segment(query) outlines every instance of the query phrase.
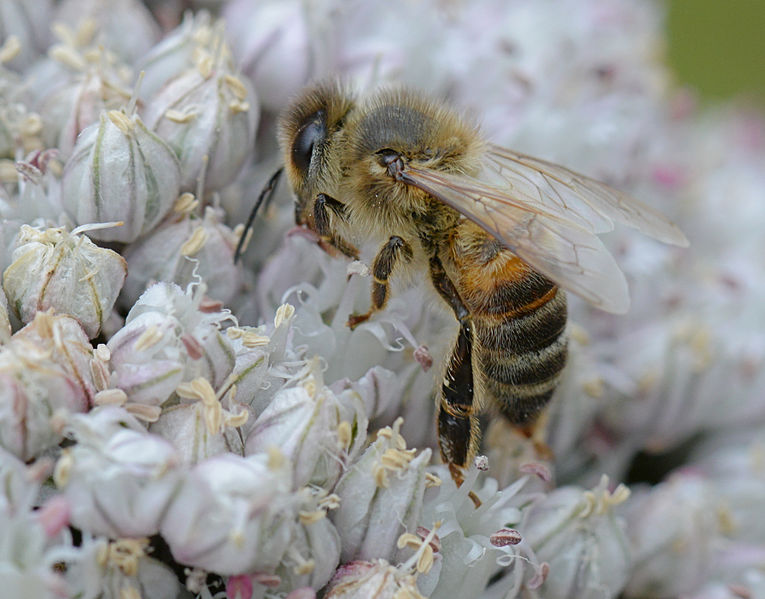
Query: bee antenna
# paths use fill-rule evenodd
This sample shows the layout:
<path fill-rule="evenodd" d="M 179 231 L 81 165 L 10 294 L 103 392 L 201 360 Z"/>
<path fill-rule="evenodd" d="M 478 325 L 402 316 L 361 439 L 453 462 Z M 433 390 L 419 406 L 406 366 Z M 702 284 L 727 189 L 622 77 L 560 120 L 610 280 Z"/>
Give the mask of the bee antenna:
<path fill-rule="evenodd" d="M 267 204 L 270 202 L 277 185 L 280 177 L 283 171 L 283 167 L 280 167 L 270 178 L 260 193 L 252 209 L 246 222 L 245 227 L 239 240 L 234 255 L 234 263 L 236 264 L 244 250 L 244 247 L 247 236 L 252 227 L 258 212 L 265 199 Z"/>

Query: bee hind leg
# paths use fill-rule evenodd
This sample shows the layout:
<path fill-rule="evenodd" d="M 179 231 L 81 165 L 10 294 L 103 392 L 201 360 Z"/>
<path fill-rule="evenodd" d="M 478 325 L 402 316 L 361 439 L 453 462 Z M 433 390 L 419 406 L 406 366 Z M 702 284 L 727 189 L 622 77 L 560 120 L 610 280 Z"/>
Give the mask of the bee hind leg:
<path fill-rule="evenodd" d="M 461 485 L 464 480 L 464 470 L 468 468 L 477 451 L 480 438 L 480 426 L 475 413 L 475 390 L 472 355 L 474 331 L 472 319 L 455 286 L 445 271 L 439 258 L 435 255 L 430 261 L 430 271 L 431 279 L 437 291 L 453 310 L 460 324 L 460 328 L 455 346 L 449 360 L 442 384 L 438 414 L 438 427 L 439 443 L 442 459 L 448 464 L 450 473 L 457 484 Z M 476 507 L 480 506 L 480 501 L 471 491 L 470 496 Z"/>
<path fill-rule="evenodd" d="M 387 302 L 389 294 L 389 279 L 396 265 L 402 260 L 410 262 L 413 256 L 411 245 L 399 236 L 391 236 L 378 253 L 373 264 L 372 273 L 374 278 L 371 296 L 371 307 L 369 311 L 363 314 L 353 314 L 349 317 L 347 325 L 352 329 L 369 319 L 374 312 L 382 309 Z"/>

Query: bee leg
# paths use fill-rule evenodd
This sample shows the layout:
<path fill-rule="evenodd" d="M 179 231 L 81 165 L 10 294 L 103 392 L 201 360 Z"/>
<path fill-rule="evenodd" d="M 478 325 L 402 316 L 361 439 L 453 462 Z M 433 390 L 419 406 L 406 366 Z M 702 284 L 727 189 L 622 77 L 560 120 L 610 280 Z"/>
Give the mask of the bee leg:
<path fill-rule="evenodd" d="M 356 248 L 334 232 L 331 226 L 330 217 L 330 213 L 341 220 L 345 220 L 345 207 L 343 203 L 323 193 L 319 193 L 314 201 L 313 208 L 314 231 L 320 236 L 320 247 L 332 255 L 333 249 L 352 259 L 359 260 L 359 253 Z"/>
<path fill-rule="evenodd" d="M 447 463 L 452 477 L 459 486 L 463 481 L 463 470 L 470 466 L 470 462 L 476 453 L 480 436 L 480 427 L 477 418 L 474 414 L 474 400 L 475 392 L 472 359 L 473 336 L 474 332 L 472 318 L 453 283 L 445 271 L 439 258 L 435 256 L 430 259 L 430 275 L 435 288 L 441 296 L 452 308 L 460 324 L 460 328 L 456 344 L 448 363 L 442 386 L 438 417 L 439 445 L 443 461 Z M 471 494 L 471 498 L 477 506 L 481 504 L 478 498 Z"/>
<path fill-rule="evenodd" d="M 523 425 L 516 426 L 517 430 L 523 435 L 531 441 L 535 452 L 539 459 L 550 461 L 554 460 L 554 453 L 545 440 L 549 417 L 549 409 L 544 409 L 539 416 L 534 422 Z"/>
<path fill-rule="evenodd" d="M 353 314 L 349 317 L 347 325 L 352 329 L 359 324 L 369 319 L 374 312 L 382 309 L 387 302 L 389 294 L 389 279 L 397 263 L 402 259 L 408 263 L 413 259 L 412 247 L 404 239 L 398 236 L 391 236 L 375 257 L 372 270 L 374 279 L 372 287 L 371 302 L 371 307 L 369 311 L 363 314 Z"/>

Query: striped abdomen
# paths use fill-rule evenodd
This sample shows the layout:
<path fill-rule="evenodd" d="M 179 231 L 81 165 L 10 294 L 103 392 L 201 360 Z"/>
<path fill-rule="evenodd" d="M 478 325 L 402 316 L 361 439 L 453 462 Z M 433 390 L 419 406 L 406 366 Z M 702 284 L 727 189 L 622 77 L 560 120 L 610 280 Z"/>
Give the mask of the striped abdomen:
<path fill-rule="evenodd" d="M 493 402 L 511 423 L 518 425 L 532 424 L 550 399 L 560 379 L 567 358 L 567 338 L 565 332 L 567 314 L 565 293 L 550 280 L 539 274 L 485 233 L 477 234 L 472 234 L 457 240 L 453 248 L 458 275 L 458 290 L 472 317 L 475 331 L 473 359 L 483 397 Z"/>

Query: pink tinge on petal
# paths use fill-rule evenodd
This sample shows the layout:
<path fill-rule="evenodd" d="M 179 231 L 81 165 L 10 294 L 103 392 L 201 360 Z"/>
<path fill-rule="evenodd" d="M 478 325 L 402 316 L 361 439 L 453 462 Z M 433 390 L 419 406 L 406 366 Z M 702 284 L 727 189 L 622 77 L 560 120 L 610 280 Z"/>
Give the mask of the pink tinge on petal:
<path fill-rule="evenodd" d="M 251 599 L 253 594 L 253 583 L 250 577 L 246 575 L 236 575 L 229 578 L 226 584 L 226 596 L 230 599 Z"/>
<path fill-rule="evenodd" d="M 315 590 L 309 587 L 304 587 L 291 591 L 284 599 L 316 599 L 316 594 Z"/>
<path fill-rule="evenodd" d="M 70 514 L 71 510 L 69 502 L 64 496 L 59 495 L 53 497 L 43 504 L 41 508 L 35 512 L 35 516 L 45 531 L 46 535 L 50 538 L 57 536 L 60 531 L 69 524 Z"/>
<path fill-rule="evenodd" d="M 521 465 L 519 469 L 521 473 L 526 474 L 534 475 L 536 476 L 545 482 L 550 482 L 552 479 L 552 475 L 548 467 L 542 463 L 534 462 L 529 462 Z"/>
<path fill-rule="evenodd" d="M 658 165 L 653 168 L 652 176 L 655 182 L 664 187 L 670 189 L 677 189 L 686 183 L 687 179 L 684 172 L 680 167 L 668 165 Z"/>
<path fill-rule="evenodd" d="M 193 360 L 199 360 L 203 355 L 203 350 L 202 346 L 198 340 L 190 334 L 184 333 L 180 338 L 186 349 L 190 358 Z"/>
<path fill-rule="evenodd" d="M 261 585 L 271 588 L 277 588 L 281 583 L 281 578 L 277 575 L 273 574 L 261 573 L 255 573 L 252 577 L 254 581 Z"/>
<path fill-rule="evenodd" d="M 437 553 L 441 551 L 440 539 L 437 534 L 434 534 L 432 538 L 429 542 L 429 544 L 433 551 Z M 416 531 L 417 535 L 424 540 L 429 535 L 431 531 L 425 527 L 421 526 L 417 526 Z"/>
<path fill-rule="evenodd" d="M 419 363 L 423 370 L 426 372 L 432 367 L 433 359 L 426 345 L 421 345 L 415 349 L 413 355 L 415 360 Z"/>
<path fill-rule="evenodd" d="M 532 590 L 539 588 L 545 581 L 548 575 L 549 575 L 550 567 L 547 562 L 542 562 L 539 569 L 533 578 L 527 583 L 527 587 Z"/>

